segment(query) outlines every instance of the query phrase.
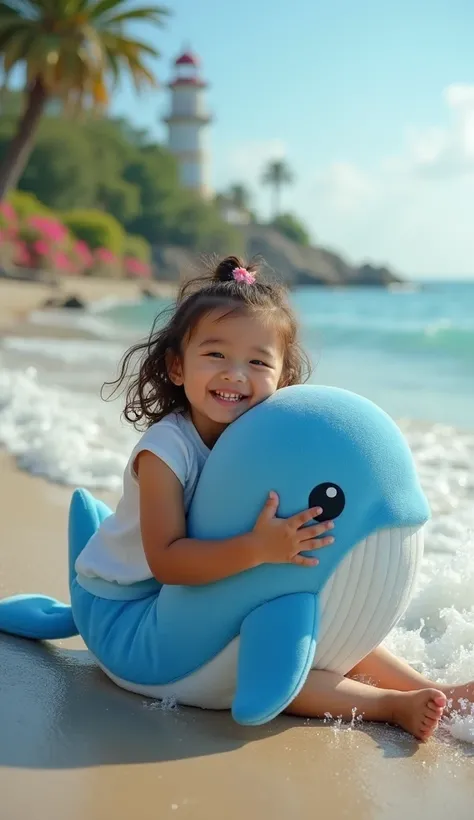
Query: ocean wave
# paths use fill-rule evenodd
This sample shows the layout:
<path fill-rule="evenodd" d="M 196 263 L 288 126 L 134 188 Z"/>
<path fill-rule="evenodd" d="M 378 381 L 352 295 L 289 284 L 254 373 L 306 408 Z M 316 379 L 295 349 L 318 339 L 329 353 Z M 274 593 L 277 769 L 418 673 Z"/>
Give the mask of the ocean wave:
<path fill-rule="evenodd" d="M 34 337 L 8 336 L 2 339 L 2 347 L 7 352 L 17 354 L 23 358 L 32 360 L 41 359 L 88 367 L 92 361 L 96 365 L 109 366 L 118 362 L 126 347 L 125 343 L 104 340 L 71 338 L 58 340 L 54 338 L 40 338 Z"/>
<path fill-rule="evenodd" d="M 317 348 L 335 346 L 368 348 L 373 350 L 382 349 L 387 353 L 419 355 L 445 355 L 454 358 L 470 359 L 474 361 L 474 327 L 467 325 L 459 327 L 453 326 L 448 320 L 418 324 L 395 325 L 388 322 L 347 319 L 343 321 L 327 317 L 323 320 L 313 317 L 312 322 L 303 322 L 303 334 L 313 347 Z"/>
<path fill-rule="evenodd" d="M 71 335 L 83 336 L 100 339 L 116 339 L 120 331 L 115 322 L 108 318 L 106 312 L 101 312 L 98 306 L 92 306 L 86 310 L 57 310 L 53 309 L 49 310 L 33 311 L 28 318 L 30 324 L 37 327 L 55 329 L 67 329 Z"/>
<path fill-rule="evenodd" d="M 0 444 L 17 459 L 18 465 L 32 474 L 43 476 L 59 484 L 116 490 L 120 488 L 128 455 L 138 436 L 120 422 L 117 405 L 106 404 L 93 396 L 41 384 L 34 367 L 25 371 L 14 371 L 3 368 L 0 372 Z"/>

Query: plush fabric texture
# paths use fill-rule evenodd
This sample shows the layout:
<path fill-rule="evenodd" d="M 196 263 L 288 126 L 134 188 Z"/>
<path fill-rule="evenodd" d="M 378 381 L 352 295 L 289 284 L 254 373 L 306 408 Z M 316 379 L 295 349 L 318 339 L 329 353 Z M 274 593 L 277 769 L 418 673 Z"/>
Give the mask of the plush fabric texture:
<path fill-rule="evenodd" d="M 346 390 L 314 386 L 284 388 L 232 424 L 219 439 L 202 472 L 188 518 L 189 534 L 199 538 L 224 538 L 251 530 L 271 488 L 280 495 L 279 515 L 286 517 L 315 505 L 323 506 L 322 519 L 335 518 L 335 544 L 316 552 L 321 563 L 312 568 L 285 564 L 261 566 L 217 583 L 196 587 L 150 585 L 137 589 L 71 577 L 72 620 L 93 655 L 112 678 L 133 691 L 164 687 L 161 691 L 171 694 L 185 681 L 188 701 L 192 700 L 193 676 L 212 666 L 238 638 L 237 670 L 232 705 L 235 720 L 246 725 L 266 722 L 283 710 L 301 689 L 318 655 L 318 642 L 324 641 L 328 665 L 355 663 L 383 639 L 407 606 L 421 558 L 422 542 L 416 535 L 430 516 L 428 505 L 419 483 L 410 451 L 396 424 L 375 404 Z M 70 509 L 70 565 L 108 510 L 85 491 L 75 491 Z M 28 598 L 0 602 L 0 629 L 25 635 L 28 628 Z M 344 590 L 339 609 L 349 603 L 337 628 L 337 611 L 331 611 L 330 587 Z M 38 618 L 30 637 L 57 637 L 50 633 L 42 635 Z M 339 646 L 331 661 L 331 645 Z M 31 607 L 32 621 L 37 608 Z"/>
<path fill-rule="evenodd" d="M 394 528 L 379 531 L 358 544 L 344 559 L 326 584 L 320 596 L 321 610 L 317 644 L 311 668 L 329 670 L 345 675 L 384 639 L 405 609 L 413 591 L 423 552 L 423 531 L 415 528 Z M 240 657 L 240 637 L 236 637 L 211 661 L 187 676 L 169 684 L 136 684 L 111 674 L 110 670 L 101 667 L 118 686 L 154 699 L 171 698 L 184 705 L 216 709 L 233 709 L 234 717 L 239 706 L 235 701 L 238 677 L 242 694 L 246 696 L 240 669 L 244 660 Z M 302 651 L 312 636 L 307 634 L 304 641 L 283 646 L 278 625 L 270 618 L 270 634 L 275 633 L 271 643 L 277 663 L 267 663 L 266 672 L 272 679 L 272 692 L 278 684 L 275 678 L 282 669 L 282 663 L 285 653 Z M 253 668 L 260 671 L 259 652 L 266 636 L 262 630 L 258 636 L 258 649 L 254 646 L 253 654 L 257 661 Z M 268 690 L 261 686 L 247 688 L 249 698 Z M 289 669 L 294 674 L 293 684 L 297 683 L 298 666 Z M 288 696 L 299 687 L 288 686 Z M 292 596 L 284 596 L 274 600 L 284 602 Z M 269 656 L 266 650 L 264 655 L 267 662 Z M 263 606 L 255 611 L 264 611 Z"/>

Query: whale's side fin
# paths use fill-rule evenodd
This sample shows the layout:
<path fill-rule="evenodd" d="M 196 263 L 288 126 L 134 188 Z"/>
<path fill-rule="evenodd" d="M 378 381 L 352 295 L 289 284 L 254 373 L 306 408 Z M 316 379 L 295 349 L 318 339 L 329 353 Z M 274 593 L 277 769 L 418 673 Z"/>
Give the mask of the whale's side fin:
<path fill-rule="evenodd" d="M 241 627 L 236 693 L 232 707 L 233 718 L 239 723 L 245 725 L 258 725 L 269 721 L 282 712 L 299 693 L 305 682 L 314 658 L 319 622 L 319 603 L 316 595 L 305 593 L 294 593 L 275 599 L 263 604 L 248 615 Z"/>
<path fill-rule="evenodd" d="M 72 637 L 78 634 L 71 607 L 47 596 L 46 595 L 19 595 L 0 600 L 0 631 L 26 638 L 40 640 L 50 640 Z M 69 514 L 69 579 L 70 585 L 75 576 L 74 565 L 77 557 L 99 525 L 101 521 L 109 515 L 111 511 L 103 502 L 95 500 L 87 490 L 79 489 L 74 491 L 71 502 Z"/>
<path fill-rule="evenodd" d="M 110 508 L 103 502 L 97 499 L 86 489 L 81 488 L 74 490 L 70 504 L 68 528 L 69 558 L 69 586 L 75 578 L 75 564 L 78 557 L 103 520 L 111 514 Z"/>

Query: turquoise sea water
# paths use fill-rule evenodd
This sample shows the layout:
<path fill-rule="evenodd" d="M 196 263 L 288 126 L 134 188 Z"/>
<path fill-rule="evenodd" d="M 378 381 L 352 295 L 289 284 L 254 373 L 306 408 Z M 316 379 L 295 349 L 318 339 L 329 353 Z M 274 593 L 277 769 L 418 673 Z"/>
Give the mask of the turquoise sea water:
<path fill-rule="evenodd" d="M 474 429 L 474 283 L 443 283 L 423 285 L 419 290 L 387 290 L 366 288 L 345 290 L 306 288 L 293 291 L 291 298 L 300 319 L 303 342 L 315 365 L 311 381 L 344 387 L 366 395 L 396 417 L 452 424 L 463 428 Z M 162 304 L 149 299 L 143 303 L 112 308 L 104 313 L 104 317 L 139 334 L 146 333 Z"/>

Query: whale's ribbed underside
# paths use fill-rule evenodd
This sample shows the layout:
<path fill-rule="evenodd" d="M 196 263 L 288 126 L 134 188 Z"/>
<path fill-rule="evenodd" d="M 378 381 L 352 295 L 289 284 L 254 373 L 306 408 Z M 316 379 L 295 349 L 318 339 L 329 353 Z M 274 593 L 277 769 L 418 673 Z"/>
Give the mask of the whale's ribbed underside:
<path fill-rule="evenodd" d="M 358 544 L 340 565 L 321 593 L 321 626 L 313 666 L 345 674 L 385 638 L 406 609 L 413 591 L 423 552 L 423 531 L 410 528 L 380 530 Z M 104 670 L 118 686 L 157 699 L 172 697 L 184 705 L 215 709 L 226 709 L 231 707 L 235 689 L 239 638 L 237 638 L 208 664 L 177 683 L 161 686 L 139 686 L 117 678 Z"/>

